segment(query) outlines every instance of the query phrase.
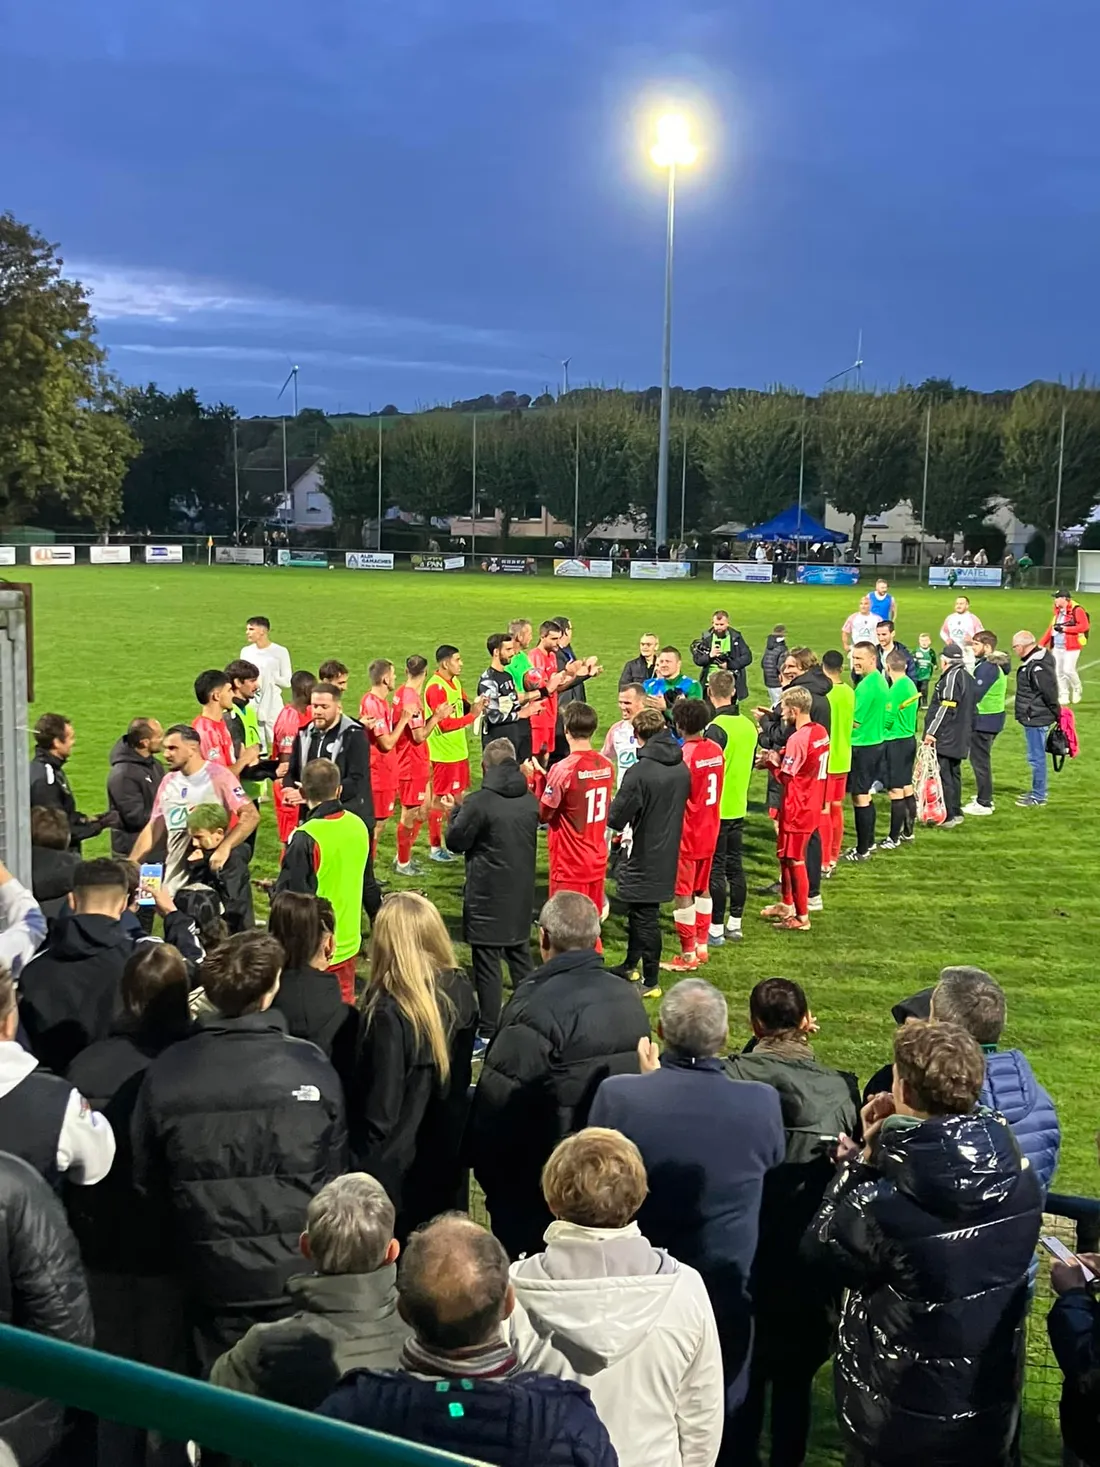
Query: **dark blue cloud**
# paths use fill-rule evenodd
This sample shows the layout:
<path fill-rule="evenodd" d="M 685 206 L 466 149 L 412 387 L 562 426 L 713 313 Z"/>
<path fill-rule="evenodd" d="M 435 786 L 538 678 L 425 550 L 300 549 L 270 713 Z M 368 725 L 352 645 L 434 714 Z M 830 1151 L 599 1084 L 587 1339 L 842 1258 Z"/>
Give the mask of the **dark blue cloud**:
<path fill-rule="evenodd" d="M 433 401 L 511 385 L 531 392 L 556 379 L 555 359 L 571 354 L 575 379 L 645 385 L 658 377 L 663 230 L 661 182 L 645 170 L 640 107 L 667 94 L 699 100 L 702 159 L 681 190 L 674 375 L 685 383 L 817 385 L 849 360 L 862 327 L 868 376 L 883 383 L 942 372 L 984 388 L 1093 370 L 1098 321 L 1091 280 L 1100 236 L 1100 103 L 1092 74 L 1100 14 L 1081 0 L 1026 6 L 1018 0 L 931 0 L 906 8 L 859 0 L 775 0 L 747 8 L 685 0 L 677 8 L 649 0 L 548 0 L 527 10 L 501 0 L 324 0 L 313 7 L 283 0 L 42 1 L 29 7 L 2 0 L 0 143 L 6 204 L 62 242 L 67 257 L 92 277 L 115 367 L 127 378 L 189 383 L 253 412 L 269 409 L 290 361 L 301 362 L 302 398 L 326 407 Z"/>

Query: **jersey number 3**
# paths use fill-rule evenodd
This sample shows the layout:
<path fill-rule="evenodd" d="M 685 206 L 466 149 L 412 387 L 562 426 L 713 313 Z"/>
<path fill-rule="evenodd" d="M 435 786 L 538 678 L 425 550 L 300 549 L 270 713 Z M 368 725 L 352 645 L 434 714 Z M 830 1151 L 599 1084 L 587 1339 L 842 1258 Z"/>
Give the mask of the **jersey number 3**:
<path fill-rule="evenodd" d="M 717 803 L 718 797 L 718 781 L 716 772 L 709 772 L 706 778 L 706 787 L 705 806 L 711 806 Z"/>

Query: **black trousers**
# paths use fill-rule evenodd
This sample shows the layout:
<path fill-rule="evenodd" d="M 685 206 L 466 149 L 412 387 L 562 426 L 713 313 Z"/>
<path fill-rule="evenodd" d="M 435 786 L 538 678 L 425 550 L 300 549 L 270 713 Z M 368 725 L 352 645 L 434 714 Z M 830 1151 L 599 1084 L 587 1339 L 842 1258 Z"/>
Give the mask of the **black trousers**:
<path fill-rule="evenodd" d="M 759 1323 L 765 1313 L 765 1306 L 760 1306 L 750 1368 L 747 1394 L 732 1427 L 735 1462 L 758 1463 L 760 1442 L 767 1415 L 767 1393 L 770 1385 L 770 1467 L 800 1467 L 806 1456 L 812 1417 L 812 1397 L 814 1378 L 831 1353 L 831 1332 L 827 1323 L 821 1320 L 810 1303 L 804 1329 L 789 1331 L 781 1341 Z"/>
<path fill-rule="evenodd" d="M 970 763 L 976 782 L 976 802 L 986 806 L 992 806 L 994 802 L 991 762 L 991 750 L 998 733 L 992 731 L 974 730 L 971 736 Z"/>
<path fill-rule="evenodd" d="M 939 754 L 938 761 L 946 808 L 947 818 L 952 819 L 962 814 L 961 759 L 949 757 Z"/>
<path fill-rule="evenodd" d="M 822 849 L 820 831 L 815 828 L 811 835 L 806 848 L 805 862 L 809 886 L 809 897 L 816 897 L 820 895 L 820 891 L 822 864 Z"/>
<path fill-rule="evenodd" d="M 374 864 L 376 837 L 375 831 L 371 828 L 369 854 L 364 873 L 363 886 L 363 906 L 372 925 L 382 904 L 382 892 L 376 876 Z"/>
<path fill-rule="evenodd" d="M 730 917 L 739 918 L 743 915 L 747 897 L 747 888 L 743 862 L 744 818 L 721 820 L 711 873 L 709 892 L 713 905 L 711 921 L 716 926 L 722 926 L 725 918 L 728 893 Z"/>
<path fill-rule="evenodd" d="M 526 942 L 507 946 L 471 945 L 472 974 L 480 1011 L 478 1033 L 486 1038 L 491 1038 L 498 1028 L 503 999 L 502 961 L 507 963 L 513 988 L 533 971 L 530 944 Z"/>
<path fill-rule="evenodd" d="M 625 966 L 627 970 L 640 966 L 645 987 L 654 987 L 659 981 L 661 948 L 660 907 L 659 903 L 627 903 L 627 956 Z"/>

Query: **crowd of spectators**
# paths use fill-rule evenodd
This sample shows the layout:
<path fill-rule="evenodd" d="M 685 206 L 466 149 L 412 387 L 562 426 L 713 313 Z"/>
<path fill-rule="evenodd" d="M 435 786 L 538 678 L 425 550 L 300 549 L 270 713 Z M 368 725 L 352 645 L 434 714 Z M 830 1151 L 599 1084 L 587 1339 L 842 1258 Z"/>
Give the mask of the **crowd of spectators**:
<path fill-rule="evenodd" d="M 36 902 L 0 867 L 0 1320 L 484 1462 L 684 1467 L 760 1462 L 766 1435 L 772 1467 L 798 1467 L 809 1449 L 815 1376 L 832 1356 L 838 1425 L 853 1463 L 1004 1467 L 1018 1459 L 1023 1345 L 1043 1209 L 1061 1145 L 1056 1111 L 1020 1051 L 998 1048 L 1006 1019 L 1004 990 L 983 970 L 956 967 L 897 1008 L 892 1061 L 865 1086 L 815 1056 L 816 1021 L 800 984 L 777 977 L 758 982 L 742 1018 L 711 983 L 688 977 L 664 994 L 655 1040 L 637 987 L 602 963 L 598 909 L 580 892 L 558 891 L 539 913 L 540 966 L 514 986 L 474 1083 L 478 1003 L 435 906 L 413 891 L 390 896 L 374 919 L 366 990 L 348 1006 L 330 964 L 336 921 L 328 900 L 288 891 L 274 898 L 268 927 L 200 940 L 194 921 L 162 899 L 171 942 L 150 939 L 134 917 L 134 871 L 113 857 L 78 863 L 71 900 L 48 928 Z M 51 1403 L 0 1392 L 0 1436 L 21 1464 L 183 1464 L 189 1447 L 102 1420 L 94 1433 Z M 1086 1258 L 1055 1267 L 1051 1339 L 1064 1374 L 1065 1439 L 1084 1463 L 1100 1462 L 1100 1311 Z M 489 1228 L 469 1214 L 470 1171 L 484 1194 Z"/>

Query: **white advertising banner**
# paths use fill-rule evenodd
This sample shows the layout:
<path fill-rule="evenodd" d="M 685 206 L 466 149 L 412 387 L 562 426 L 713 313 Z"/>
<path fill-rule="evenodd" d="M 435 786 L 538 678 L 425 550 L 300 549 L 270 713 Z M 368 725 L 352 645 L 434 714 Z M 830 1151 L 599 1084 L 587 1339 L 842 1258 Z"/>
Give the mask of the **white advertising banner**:
<path fill-rule="evenodd" d="M 250 565 L 264 565 L 265 553 L 263 547 L 217 546 L 214 551 L 214 563 L 223 564 Z"/>
<path fill-rule="evenodd" d="M 89 549 L 90 563 L 94 565 L 115 565 L 131 563 L 131 547 L 127 545 L 110 545 L 92 544 Z"/>
<path fill-rule="evenodd" d="M 16 565 L 16 547 L 0 545 L 0 566 L 6 566 L 8 567 Z"/>
<path fill-rule="evenodd" d="M 691 572 L 690 562 L 668 561 L 646 561 L 632 560 L 630 566 L 630 579 L 660 580 L 689 579 Z"/>
<path fill-rule="evenodd" d="M 183 547 L 179 544 L 150 544 L 145 546 L 145 563 L 183 564 Z"/>
<path fill-rule="evenodd" d="M 392 571 L 394 567 L 394 554 L 390 552 L 345 552 L 346 569 L 354 570 L 381 571 Z"/>
<path fill-rule="evenodd" d="M 75 565 L 75 547 L 62 545 L 30 546 L 30 562 L 32 566 Z"/>
<path fill-rule="evenodd" d="M 950 586 L 975 587 L 999 587 L 1002 582 L 1002 571 L 1000 567 L 948 566 L 930 566 L 928 582 L 929 586 L 943 587 Z"/>
<path fill-rule="evenodd" d="M 758 583 L 770 583 L 773 579 L 773 566 L 770 562 L 759 563 L 752 561 L 736 561 L 732 562 L 716 562 L 713 566 L 713 580 L 717 582 Z"/>
<path fill-rule="evenodd" d="M 612 579 L 612 561 L 608 559 L 574 558 L 554 559 L 553 568 L 553 575 L 564 577 Z"/>

